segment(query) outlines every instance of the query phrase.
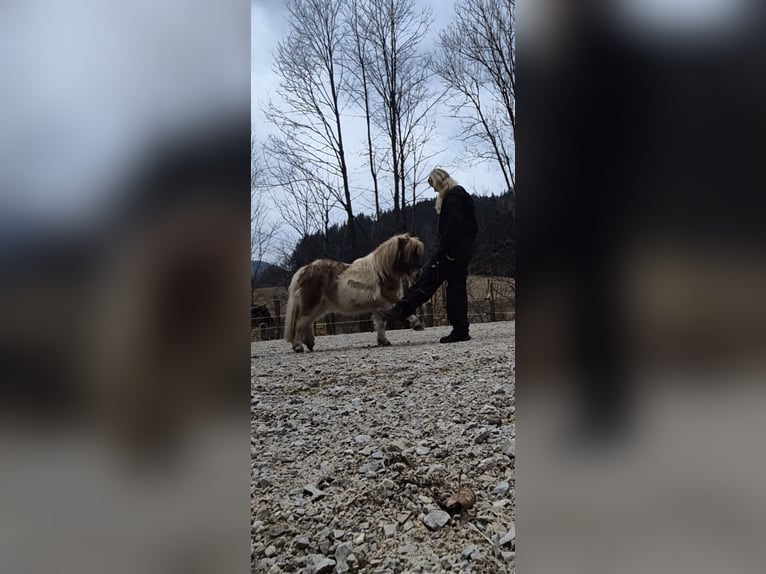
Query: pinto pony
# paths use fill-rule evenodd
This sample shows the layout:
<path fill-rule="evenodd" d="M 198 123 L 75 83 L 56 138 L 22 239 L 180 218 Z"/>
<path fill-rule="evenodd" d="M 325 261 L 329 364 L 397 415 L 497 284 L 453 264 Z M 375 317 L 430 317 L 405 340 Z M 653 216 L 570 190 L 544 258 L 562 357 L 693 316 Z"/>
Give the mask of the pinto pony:
<path fill-rule="evenodd" d="M 348 264 L 328 259 L 320 259 L 302 267 L 293 275 L 288 291 L 289 298 L 286 310 L 285 329 L 285 338 L 296 352 L 303 352 L 303 343 L 312 352 L 314 345 L 313 322 L 329 311 L 349 315 L 371 312 L 376 327 L 378 345 L 387 346 L 391 344 L 385 334 L 385 322 L 374 309 L 397 303 L 401 295 L 401 279 L 403 275 L 420 266 L 420 260 L 425 247 L 419 239 L 408 234 L 400 234 L 392 237 L 379 245 L 373 252 Z M 406 319 L 413 329 L 422 330 L 422 325 L 416 317 L 411 316 Z"/>

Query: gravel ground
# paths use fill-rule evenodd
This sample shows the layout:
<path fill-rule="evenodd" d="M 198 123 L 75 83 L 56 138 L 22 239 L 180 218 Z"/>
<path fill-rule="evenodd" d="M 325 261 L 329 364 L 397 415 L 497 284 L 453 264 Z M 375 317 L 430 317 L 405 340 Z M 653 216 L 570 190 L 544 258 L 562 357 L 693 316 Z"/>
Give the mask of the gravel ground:
<path fill-rule="evenodd" d="M 314 353 L 295 354 L 284 340 L 252 343 L 251 438 L 251 556 L 253 572 L 317 574 L 338 572 L 385 573 L 433 572 L 492 573 L 513 572 L 515 556 L 514 508 L 515 420 L 514 347 L 514 321 L 471 325 L 472 341 L 446 345 L 437 342 L 450 327 L 388 331 L 392 347 L 376 347 L 374 332 L 318 337 Z M 476 504 L 460 513 L 443 511 L 461 485 L 475 492 Z"/>

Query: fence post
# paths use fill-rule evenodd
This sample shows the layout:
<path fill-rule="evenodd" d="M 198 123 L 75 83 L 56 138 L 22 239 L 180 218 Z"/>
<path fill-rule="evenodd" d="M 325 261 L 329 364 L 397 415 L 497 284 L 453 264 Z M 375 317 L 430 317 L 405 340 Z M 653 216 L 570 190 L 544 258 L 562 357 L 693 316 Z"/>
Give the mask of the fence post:
<path fill-rule="evenodd" d="M 425 305 L 425 322 L 427 327 L 434 327 L 434 319 L 433 315 L 434 309 L 433 303 L 429 300 Z"/>
<path fill-rule="evenodd" d="M 284 335 L 280 328 L 282 327 L 281 313 L 280 304 L 280 300 L 276 297 L 273 302 L 275 313 L 275 328 L 277 336 L 281 338 Z"/>
<path fill-rule="evenodd" d="M 490 319 L 491 323 L 496 321 L 496 313 L 494 295 L 493 283 L 491 277 L 488 280 L 488 291 L 487 298 L 489 301 Z"/>

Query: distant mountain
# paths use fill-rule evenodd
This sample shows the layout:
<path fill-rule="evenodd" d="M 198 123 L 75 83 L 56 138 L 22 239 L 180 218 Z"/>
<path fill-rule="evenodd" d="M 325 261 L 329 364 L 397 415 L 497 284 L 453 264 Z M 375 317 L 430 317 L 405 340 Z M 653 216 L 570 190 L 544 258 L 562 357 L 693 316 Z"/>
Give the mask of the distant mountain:
<path fill-rule="evenodd" d="M 264 261 L 256 260 L 255 261 L 251 260 L 251 280 L 256 280 L 263 276 L 263 274 L 271 268 L 276 266 Z"/>
<path fill-rule="evenodd" d="M 291 275 L 288 271 L 276 265 L 271 264 L 267 262 L 258 260 L 254 261 L 251 260 L 251 285 L 253 288 L 258 287 L 271 287 L 285 285 L 289 282 Z"/>

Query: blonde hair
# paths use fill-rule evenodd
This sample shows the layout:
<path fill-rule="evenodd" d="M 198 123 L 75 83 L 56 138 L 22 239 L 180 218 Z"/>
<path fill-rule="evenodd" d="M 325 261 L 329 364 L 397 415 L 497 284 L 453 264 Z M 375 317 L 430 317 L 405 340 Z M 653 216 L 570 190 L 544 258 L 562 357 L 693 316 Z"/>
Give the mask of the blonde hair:
<path fill-rule="evenodd" d="M 458 185 L 458 183 L 451 177 L 447 171 L 441 168 L 434 168 L 429 174 L 427 181 L 432 188 L 438 192 L 438 196 L 436 200 L 435 209 L 437 213 L 440 213 L 444 197 L 447 191 Z"/>

